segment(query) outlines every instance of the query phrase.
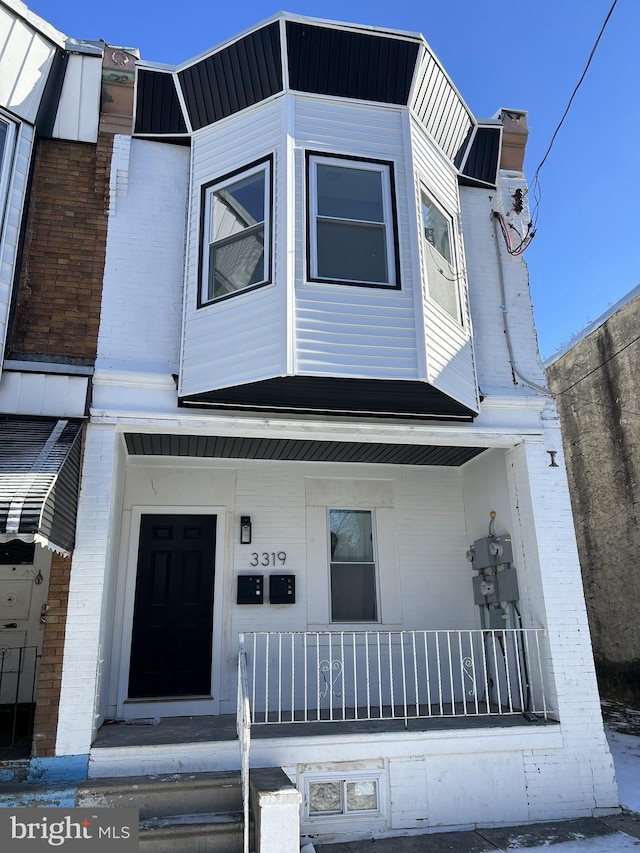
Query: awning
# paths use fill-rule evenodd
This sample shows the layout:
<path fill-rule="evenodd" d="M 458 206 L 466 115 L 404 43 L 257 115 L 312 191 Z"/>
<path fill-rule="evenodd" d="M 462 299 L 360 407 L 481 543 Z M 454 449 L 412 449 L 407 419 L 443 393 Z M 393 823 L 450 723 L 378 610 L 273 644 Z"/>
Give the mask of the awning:
<path fill-rule="evenodd" d="M 74 547 L 80 464 L 81 434 L 82 420 L 31 419 L 12 417 L 0 417 L 0 543 L 16 539 L 26 542 L 36 542 L 61 554 L 68 555 Z"/>

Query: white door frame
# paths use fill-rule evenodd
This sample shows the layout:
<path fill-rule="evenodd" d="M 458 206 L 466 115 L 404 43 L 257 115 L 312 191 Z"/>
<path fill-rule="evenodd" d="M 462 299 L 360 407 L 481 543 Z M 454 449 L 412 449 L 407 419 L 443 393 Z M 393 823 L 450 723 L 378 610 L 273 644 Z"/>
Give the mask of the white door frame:
<path fill-rule="evenodd" d="M 224 658 L 222 651 L 223 633 L 222 629 L 224 558 L 224 545 L 226 529 L 226 508 L 219 506 L 196 506 L 134 505 L 131 509 L 131 524 L 127 559 L 122 638 L 122 658 L 119 670 L 117 712 L 119 718 L 128 719 L 181 716 L 217 715 L 219 711 L 221 684 L 221 669 Z M 216 530 L 214 560 L 214 591 L 211 686 L 213 698 L 179 700 L 174 699 L 147 701 L 128 700 L 128 689 L 134 608 L 140 534 L 142 516 L 147 514 L 158 515 L 200 515 L 216 517 Z"/>

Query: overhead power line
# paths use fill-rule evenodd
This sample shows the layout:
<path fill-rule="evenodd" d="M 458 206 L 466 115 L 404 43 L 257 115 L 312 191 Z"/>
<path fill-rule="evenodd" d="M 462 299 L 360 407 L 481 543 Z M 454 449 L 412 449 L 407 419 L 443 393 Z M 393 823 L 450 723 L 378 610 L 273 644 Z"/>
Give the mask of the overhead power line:
<path fill-rule="evenodd" d="M 540 191 L 539 174 L 541 169 L 548 157 L 554 144 L 556 138 L 568 114 L 574 99 L 585 78 L 586 74 L 591 63 L 606 27 L 617 4 L 618 0 L 614 0 L 611 6 L 589 55 L 588 59 L 581 76 L 572 93 L 562 116 L 552 136 L 547 149 L 534 174 L 530 189 L 535 201 L 531 217 L 532 222 L 530 223 L 529 230 L 535 230 L 537 219 L 541 195 Z"/>

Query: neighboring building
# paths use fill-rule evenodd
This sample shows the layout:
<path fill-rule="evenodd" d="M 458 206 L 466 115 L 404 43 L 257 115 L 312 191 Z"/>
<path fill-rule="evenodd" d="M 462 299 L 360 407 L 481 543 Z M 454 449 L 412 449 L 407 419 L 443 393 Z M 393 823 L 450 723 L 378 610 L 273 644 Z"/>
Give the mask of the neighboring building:
<path fill-rule="evenodd" d="M 599 814 L 618 807 L 613 768 L 602 725 L 567 486 L 555 407 L 535 386 L 543 383 L 525 265 L 500 230 L 526 232 L 525 113 L 506 109 L 489 121 L 476 120 L 421 36 L 280 14 L 179 67 L 136 61 L 134 122 L 113 137 L 101 313 L 68 600 L 55 753 L 37 764 L 47 778 L 238 769 L 241 756 L 227 724 L 238 705 L 238 664 L 247 661 L 247 681 L 239 681 L 253 713 L 251 767 L 282 767 L 302 794 L 301 836 L 352 837 Z"/>
<path fill-rule="evenodd" d="M 601 689 L 606 695 L 637 696 L 640 690 L 640 628 L 637 616 L 640 603 L 640 579 L 637 568 L 640 556 L 639 489 L 640 429 L 638 423 L 640 401 L 638 328 L 640 324 L 640 285 L 589 326 L 546 362 L 548 383 L 555 395 L 560 416 L 577 540 L 597 672 Z"/>
<path fill-rule="evenodd" d="M 110 56 L 104 57 L 105 44 L 68 40 L 16 0 L 0 2 L 0 450 L 0 706 L 0 756 L 54 756 L 71 555 L 74 545 L 83 422 L 88 418 L 91 378 L 96 355 L 107 228 L 111 145 L 120 117 L 112 94 L 127 87 L 132 104 L 133 73 L 127 86 L 109 78 Z M 101 92 L 107 103 L 101 113 Z M 131 105 L 124 126 L 130 125 Z"/>

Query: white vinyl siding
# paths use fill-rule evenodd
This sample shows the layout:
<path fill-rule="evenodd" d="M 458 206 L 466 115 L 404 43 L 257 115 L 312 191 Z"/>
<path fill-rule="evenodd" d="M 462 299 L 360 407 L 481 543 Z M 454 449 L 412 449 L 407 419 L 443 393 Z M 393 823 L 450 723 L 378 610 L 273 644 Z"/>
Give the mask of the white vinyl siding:
<path fill-rule="evenodd" d="M 430 296 L 427 281 L 422 284 L 422 303 L 425 341 L 427 356 L 427 380 L 440 390 L 472 409 L 478 411 L 478 397 L 467 292 L 463 245 L 457 224 L 459 220 L 460 205 L 455 171 L 433 144 L 416 120 L 411 120 L 412 146 L 415 172 L 415 207 L 420 211 L 423 192 L 427 192 L 452 219 L 453 250 L 458 264 L 460 309 L 460 319 L 454 318 Z M 425 277 L 429 266 L 424 241 L 421 237 L 419 244 L 421 268 Z"/>
<path fill-rule="evenodd" d="M 285 175 L 283 98 L 276 99 L 219 122 L 195 134 L 193 139 L 190 214 L 188 234 L 185 301 L 180 391 L 183 396 L 267 379 L 285 373 L 287 345 L 286 304 L 286 279 L 282 249 L 287 219 L 284 203 L 284 183 Z M 231 298 L 198 307 L 201 241 L 201 188 L 221 178 L 266 158 L 271 158 L 272 182 L 272 276 L 270 285 L 238 293 Z"/>
<path fill-rule="evenodd" d="M 28 125 L 17 126 L 13 123 L 9 123 L 5 153 L 1 164 L 2 170 L 0 177 L 0 352 L 4 352 L 5 341 L 17 258 L 17 252 L 32 150 L 34 133 L 32 128 Z"/>
<path fill-rule="evenodd" d="M 296 286 L 296 371 L 305 375 L 414 380 L 418 378 L 418 363 L 413 289 L 414 283 L 410 242 L 406 238 L 410 228 L 407 189 L 413 182 L 407 175 L 406 148 L 402 110 L 320 98 L 295 96 L 296 176 L 295 196 L 296 238 L 295 282 Z M 334 155 L 345 155 L 356 158 L 384 160 L 393 163 L 399 242 L 397 248 L 400 274 L 399 289 L 328 284 L 308 280 L 306 241 L 306 194 L 305 151 Z M 413 204 L 413 188 L 410 197 Z"/>
<path fill-rule="evenodd" d="M 0 5 L 0 103 L 24 120 L 34 124 L 55 51 L 54 44 L 28 23 L 6 7 Z M 45 25 L 56 37 L 61 38 L 61 34 Z"/>
<path fill-rule="evenodd" d="M 98 134 L 100 99 L 100 92 L 102 80 L 102 57 L 72 54 L 68 58 L 63 85 L 53 130 L 53 137 L 82 142 L 96 142 Z"/>

